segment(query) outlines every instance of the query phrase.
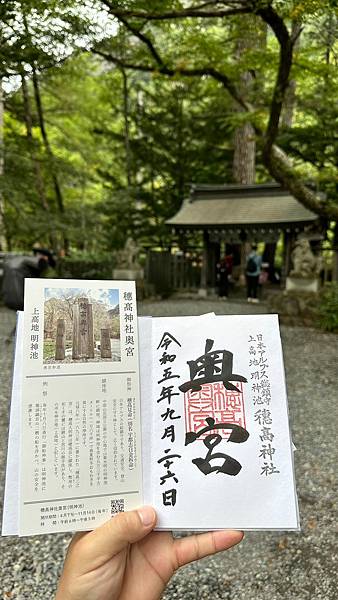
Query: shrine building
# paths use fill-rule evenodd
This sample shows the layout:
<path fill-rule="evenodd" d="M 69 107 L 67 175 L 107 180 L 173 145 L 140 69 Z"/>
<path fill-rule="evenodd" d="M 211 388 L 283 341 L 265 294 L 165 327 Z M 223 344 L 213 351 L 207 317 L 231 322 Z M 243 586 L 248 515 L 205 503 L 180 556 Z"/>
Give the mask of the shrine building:
<path fill-rule="evenodd" d="M 296 238 L 301 235 L 310 241 L 322 239 L 319 216 L 305 208 L 298 200 L 276 183 L 269 183 L 258 185 L 192 185 L 189 197 L 184 200 L 178 212 L 166 222 L 181 240 L 187 238 L 192 232 L 200 232 L 203 237 L 203 256 L 200 287 L 202 296 L 216 288 L 216 265 L 221 255 L 230 250 L 235 252 L 240 257 L 237 263 L 237 272 L 244 273 L 246 256 L 251 244 L 264 242 L 267 250 L 269 245 L 275 248 L 277 242 L 282 234 L 284 243 L 282 274 L 283 280 L 288 275 L 291 267 L 291 254 Z"/>

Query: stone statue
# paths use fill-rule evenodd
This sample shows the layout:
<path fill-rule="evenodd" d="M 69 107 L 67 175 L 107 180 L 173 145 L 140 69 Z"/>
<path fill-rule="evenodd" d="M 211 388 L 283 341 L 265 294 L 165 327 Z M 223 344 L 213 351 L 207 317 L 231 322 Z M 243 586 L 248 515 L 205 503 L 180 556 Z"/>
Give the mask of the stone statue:
<path fill-rule="evenodd" d="M 312 279 L 318 276 L 322 266 L 322 262 L 321 258 L 314 255 L 312 251 L 308 239 L 301 239 L 296 242 L 295 248 L 292 253 L 291 256 L 293 264 L 293 269 L 290 273 L 291 277 L 306 279 Z"/>
<path fill-rule="evenodd" d="M 130 270 L 140 269 L 140 265 L 138 261 L 139 248 L 135 242 L 132 238 L 128 238 L 125 243 L 125 247 L 117 253 L 117 264 L 119 269 L 132 269 Z"/>

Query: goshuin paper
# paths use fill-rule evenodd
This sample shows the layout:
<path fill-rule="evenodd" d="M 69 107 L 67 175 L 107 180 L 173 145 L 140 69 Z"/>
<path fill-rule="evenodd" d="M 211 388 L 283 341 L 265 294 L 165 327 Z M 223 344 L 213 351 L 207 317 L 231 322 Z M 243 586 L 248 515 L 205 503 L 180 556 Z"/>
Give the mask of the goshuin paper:
<path fill-rule="evenodd" d="M 148 500 L 158 511 L 160 528 L 207 529 L 228 528 L 251 529 L 298 529 L 298 513 L 294 479 L 293 454 L 289 428 L 286 392 L 281 344 L 277 315 L 243 316 L 210 316 L 202 318 L 160 318 L 152 320 L 151 381 L 151 467 L 152 494 Z"/>

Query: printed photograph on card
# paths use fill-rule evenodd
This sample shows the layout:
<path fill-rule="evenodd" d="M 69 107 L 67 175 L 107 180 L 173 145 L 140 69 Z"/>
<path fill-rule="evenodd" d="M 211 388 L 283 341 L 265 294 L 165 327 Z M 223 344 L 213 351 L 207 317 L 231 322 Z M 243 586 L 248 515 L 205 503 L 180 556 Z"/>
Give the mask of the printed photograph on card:
<path fill-rule="evenodd" d="M 119 290 L 115 289 L 45 288 L 44 295 L 43 363 L 48 364 L 52 363 L 56 364 L 78 362 L 121 361 L 120 309 Z"/>

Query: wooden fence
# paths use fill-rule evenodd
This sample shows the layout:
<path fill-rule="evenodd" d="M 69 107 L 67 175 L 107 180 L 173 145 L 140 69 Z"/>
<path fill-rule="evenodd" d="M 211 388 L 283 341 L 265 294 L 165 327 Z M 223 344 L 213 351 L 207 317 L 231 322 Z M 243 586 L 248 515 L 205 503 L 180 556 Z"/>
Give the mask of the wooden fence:
<path fill-rule="evenodd" d="M 174 255 L 169 252 L 162 252 L 148 251 L 146 267 L 145 271 L 147 283 L 154 285 L 155 289 L 157 293 L 168 293 L 181 290 L 183 291 L 194 290 L 200 288 L 201 267 L 192 257 L 179 254 Z"/>

